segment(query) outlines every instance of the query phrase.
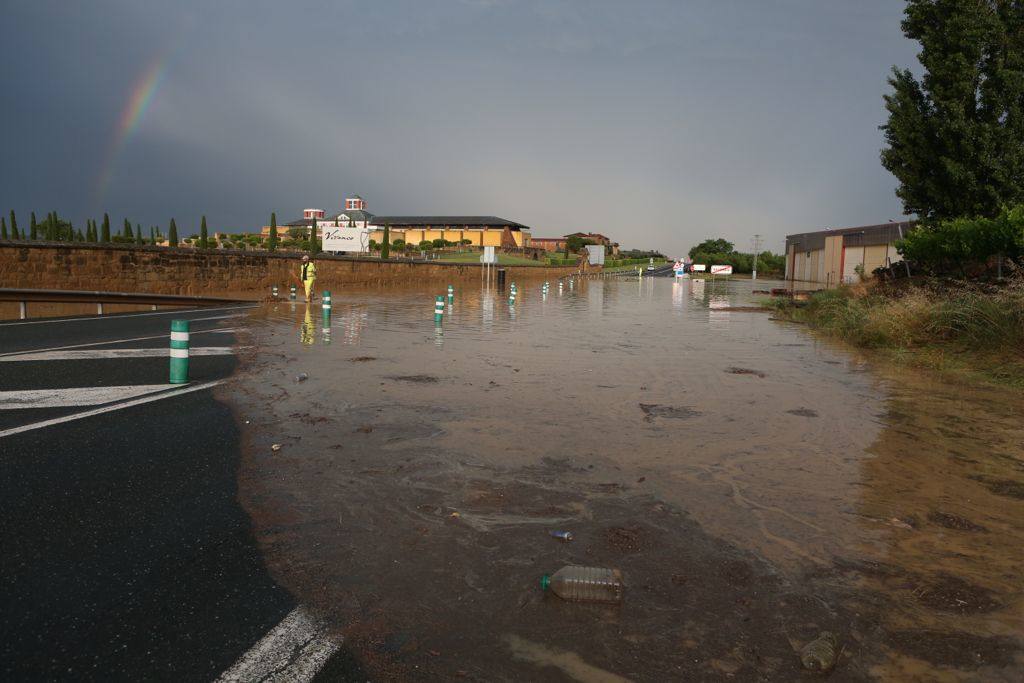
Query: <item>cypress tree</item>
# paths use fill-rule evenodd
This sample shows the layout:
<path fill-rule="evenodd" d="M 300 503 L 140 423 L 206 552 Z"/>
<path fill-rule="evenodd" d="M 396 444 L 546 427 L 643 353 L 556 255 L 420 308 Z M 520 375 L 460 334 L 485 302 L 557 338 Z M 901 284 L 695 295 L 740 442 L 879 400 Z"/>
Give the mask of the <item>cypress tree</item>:
<path fill-rule="evenodd" d="M 206 219 L 204 214 L 201 220 L 200 236 L 199 241 L 199 248 L 204 249 L 209 248 L 208 232 Z"/>
<path fill-rule="evenodd" d="M 91 242 L 95 242 L 95 237 L 93 231 L 93 223 L 92 219 L 87 219 L 86 234 L 86 241 Z"/>
<path fill-rule="evenodd" d="M 317 244 L 318 245 L 317 235 L 318 227 L 317 220 L 314 216 L 310 232 L 309 243 L 309 251 L 312 256 L 318 252 Z"/>
<path fill-rule="evenodd" d="M 177 247 L 179 243 L 178 234 L 176 224 L 173 217 L 170 222 L 168 236 L 169 246 L 173 247 Z"/>
<path fill-rule="evenodd" d="M 151 226 L 150 231 L 150 242 L 151 244 L 156 245 L 156 241 L 155 230 L 153 226 Z"/>
<path fill-rule="evenodd" d="M 47 215 L 43 236 L 45 240 L 50 241 L 55 239 L 55 229 L 53 212 L 49 212 Z"/>
<path fill-rule="evenodd" d="M 84 242 L 85 238 L 80 228 L 77 232 L 77 240 L 80 242 Z"/>
<path fill-rule="evenodd" d="M 383 232 L 382 242 L 381 249 L 381 259 L 388 259 L 390 251 L 390 237 L 389 226 L 385 224 Z"/>
<path fill-rule="evenodd" d="M 31 213 L 30 228 L 30 240 L 36 240 L 38 236 L 38 228 L 36 218 L 33 210 Z"/>
<path fill-rule="evenodd" d="M 278 241 L 276 217 L 276 212 L 272 212 L 269 238 L 267 244 L 268 251 L 275 251 L 278 245 Z"/>
<path fill-rule="evenodd" d="M 103 243 L 108 243 L 111 241 L 110 226 L 109 217 L 107 213 L 104 213 L 103 221 L 101 231 L 100 239 L 99 241 Z"/>
<path fill-rule="evenodd" d="M 2 216 L 0 216 L 0 239 L 4 239 L 4 240 L 8 239 L 8 234 L 6 222 L 5 218 Z"/>
<path fill-rule="evenodd" d="M 18 240 L 22 238 L 21 234 L 18 230 L 16 224 L 11 226 L 11 240 Z"/>
<path fill-rule="evenodd" d="M 146 244 L 142 233 L 141 224 L 137 224 L 135 232 L 135 244 L 140 245 Z"/>
<path fill-rule="evenodd" d="M 16 239 L 18 234 L 16 217 L 15 213 L 12 209 L 10 212 L 10 229 L 11 237 Z"/>
<path fill-rule="evenodd" d="M 131 225 L 127 218 L 124 221 L 124 225 L 123 232 L 124 236 L 131 239 L 134 238 L 133 230 Z"/>

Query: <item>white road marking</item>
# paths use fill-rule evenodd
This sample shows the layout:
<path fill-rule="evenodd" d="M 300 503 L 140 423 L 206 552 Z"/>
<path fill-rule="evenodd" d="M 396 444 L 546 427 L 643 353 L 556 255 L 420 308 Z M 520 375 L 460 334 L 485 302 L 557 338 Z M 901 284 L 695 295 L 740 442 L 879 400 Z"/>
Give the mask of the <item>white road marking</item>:
<path fill-rule="evenodd" d="M 165 384 L 157 385 L 136 385 L 93 387 L 81 387 L 39 390 L 0 391 L 0 410 L 6 410 L 26 408 L 49 408 L 99 405 L 128 399 L 170 389 L 173 385 Z"/>
<path fill-rule="evenodd" d="M 174 350 L 164 347 L 148 348 L 102 349 L 75 349 L 39 352 L 30 352 L 8 356 L 0 356 L 0 362 L 31 361 L 76 360 L 158 357 L 168 357 L 173 354 L 168 352 Z M 189 356 L 206 356 L 231 355 L 235 352 L 233 347 L 196 347 L 189 349 Z"/>
<path fill-rule="evenodd" d="M 132 338 L 121 339 L 62 346 L 3 353 L 0 354 L 0 358 L 25 354 L 89 347 L 165 338 L 169 337 L 169 333 L 163 334 Z M 193 335 L 212 333 L 228 333 L 237 331 L 238 328 L 230 327 L 225 328 L 218 328 L 207 330 L 191 331 Z M 221 316 L 214 319 L 219 319 L 223 317 L 237 317 L 235 316 Z"/>
<path fill-rule="evenodd" d="M 14 322 L 3 322 L 0 326 L 7 326 L 37 324 L 46 324 L 70 322 L 78 322 L 88 320 L 105 320 L 162 315 L 185 314 L 197 310 L 193 307 L 183 309 L 142 313 L 113 314 L 101 316 L 80 317 L 61 319 L 50 319 Z M 257 305 L 247 306 L 248 305 L 202 309 L 206 311 L 247 309 L 257 307 Z M 189 320 L 208 320 L 234 316 L 219 316 L 210 318 L 194 318 Z"/>
<path fill-rule="evenodd" d="M 215 380 L 201 384 L 189 386 L 184 388 L 143 397 L 125 402 L 81 412 L 61 417 L 20 426 L 0 431 L 0 438 L 80 419 L 156 401 L 210 388 L 223 383 L 227 380 Z"/>
<path fill-rule="evenodd" d="M 218 678 L 216 683 L 247 683 L 251 681 L 301 683 L 309 682 L 341 645 L 327 635 L 325 626 L 303 606 L 299 606 L 247 652 L 227 671 Z"/>

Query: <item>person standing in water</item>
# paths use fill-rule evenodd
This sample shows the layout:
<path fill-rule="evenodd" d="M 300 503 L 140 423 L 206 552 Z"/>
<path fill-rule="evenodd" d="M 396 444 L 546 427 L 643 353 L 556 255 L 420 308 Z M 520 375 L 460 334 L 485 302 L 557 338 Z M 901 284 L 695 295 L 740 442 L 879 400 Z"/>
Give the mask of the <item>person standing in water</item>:
<path fill-rule="evenodd" d="M 316 278 L 316 267 L 308 255 L 303 255 L 300 270 L 300 280 L 305 290 L 306 303 L 310 303 L 314 285 Z"/>

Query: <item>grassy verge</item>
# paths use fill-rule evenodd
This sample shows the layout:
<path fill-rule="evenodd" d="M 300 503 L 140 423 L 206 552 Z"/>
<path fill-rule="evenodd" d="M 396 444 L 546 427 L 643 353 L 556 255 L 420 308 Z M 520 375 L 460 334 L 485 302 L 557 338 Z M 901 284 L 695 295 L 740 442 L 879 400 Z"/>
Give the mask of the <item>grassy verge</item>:
<path fill-rule="evenodd" d="M 804 323 L 823 334 L 843 340 L 857 347 L 879 350 L 898 362 L 965 375 L 988 382 L 1024 388 L 1024 277 L 1017 277 L 1002 287 L 986 287 L 964 283 L 955 284 L 919 283 L 898 288 L 870 287 L 847 287 L 815 293 L 806 303 L 775 299 L 770 304 L 781 318 Z"/>

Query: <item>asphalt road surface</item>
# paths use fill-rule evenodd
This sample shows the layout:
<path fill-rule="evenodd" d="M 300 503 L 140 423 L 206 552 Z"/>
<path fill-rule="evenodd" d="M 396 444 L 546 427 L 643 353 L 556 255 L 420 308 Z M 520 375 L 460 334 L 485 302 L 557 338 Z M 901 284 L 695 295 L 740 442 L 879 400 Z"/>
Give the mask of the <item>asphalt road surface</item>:
<path fill-rule="evenodd" d="M 236 369 L 235 332 L 249 314 L 245 307 L 0 323 L 0 677 L 7 680 L 169 680 L 173 681 L 359 679 L 358 666 L 267 573 L 236 495 L 240 438 L 231 410 L 214 398 L 212 388 Z M 190 384 L 167 384 L 170 319 L 191 319 Z"/>

